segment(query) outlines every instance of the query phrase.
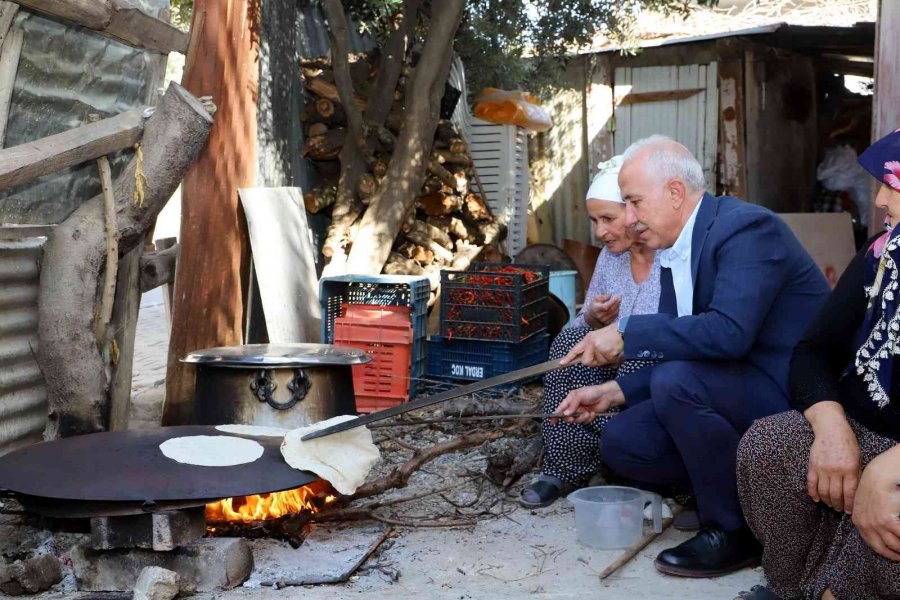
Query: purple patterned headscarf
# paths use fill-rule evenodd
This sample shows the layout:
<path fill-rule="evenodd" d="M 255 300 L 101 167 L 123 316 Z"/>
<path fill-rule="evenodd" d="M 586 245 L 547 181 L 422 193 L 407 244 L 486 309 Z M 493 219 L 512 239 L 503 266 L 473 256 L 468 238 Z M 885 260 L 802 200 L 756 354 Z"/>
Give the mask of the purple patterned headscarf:
<path fill-rule="evenodd" d="M 865 317 L 858 334 L 858 348 L 854 362 L 850 369 L 863 379 L 870 397 L 881 409 L 890 403 L 894 356 L 900 353 L 900 246 L 900 228 L 897 223 L 891 223 L 893 227 L 873 242 L 866 253 L 865 262 L 865 291 L 868 301 Z M 858 159 L 859 163 L 880 182 L 900 192 L 900 129 L 872 144 Z"/>

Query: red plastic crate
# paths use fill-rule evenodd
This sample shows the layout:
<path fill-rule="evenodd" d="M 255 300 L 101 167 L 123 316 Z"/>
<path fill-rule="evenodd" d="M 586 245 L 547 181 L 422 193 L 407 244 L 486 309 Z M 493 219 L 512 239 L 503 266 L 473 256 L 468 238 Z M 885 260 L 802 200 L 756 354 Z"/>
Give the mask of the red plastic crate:
<path fill-rule="evenodd" d="M 357 412 L 372 412 L 401 404 L 409 399 L 409 385 L 412 348 L 414 339 L 409 306 L 345 305 L 342 309 L 343 316 L 335 319 L 334 334 L 335 344 L 359 348 L 372 356 L 373 360 L 366 364 L 352 367 Z"/>

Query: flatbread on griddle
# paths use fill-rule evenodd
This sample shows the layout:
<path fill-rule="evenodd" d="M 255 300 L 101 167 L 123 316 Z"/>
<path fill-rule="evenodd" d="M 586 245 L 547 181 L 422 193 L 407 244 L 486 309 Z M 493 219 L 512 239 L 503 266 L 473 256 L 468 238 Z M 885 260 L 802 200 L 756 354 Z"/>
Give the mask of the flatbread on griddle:
<path fill-rule="evenodd" d="M 370 470 L 380 459 L 380 452 L 373 442 L 371 432 L 364 426 L 308 441 L 300 440 L 306 434 L 335 424 L 357 418 L 351 415 L 342 415 L 305 427 L 292 430 L 287 433 L 281 446 L 282 455 L 290 466 L 296 469 L 310 471 L 329 482 L 340 493 L 346 495 L 353 494 L 364 481 Z"/>

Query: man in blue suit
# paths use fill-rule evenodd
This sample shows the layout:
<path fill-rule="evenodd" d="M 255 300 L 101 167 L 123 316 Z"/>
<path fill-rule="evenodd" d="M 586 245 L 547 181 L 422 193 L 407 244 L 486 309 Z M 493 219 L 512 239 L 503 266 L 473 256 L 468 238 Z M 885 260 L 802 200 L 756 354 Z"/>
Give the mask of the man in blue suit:
<path fill-rule="evenodd" d="M 696 497 L 702 528 L 695 537 L 657 556 L 657 569 L 672 575 L 700 577 L 719 576 L 753 564 L 760 551 L 742 516 L 736 489 L 736 451 L 739 439 L 755 419 L 788 410 L 788 368 L 792 350 L 830 291 L 820 270 L 783 221 L 767 209 L 729 197 L 716 198 L 706 192 L 702 167 L 685 147 L 665 137 L 655 136 L 637 142 L 627 151 L 619 179 L 628 225 L 635 227 L 648 246 L 662 249 L 660 314 L 634 316 L 589 334 L 564 360 L 572 360 L 581 353 L 582 364 L 600 366 L 632 359 L 659 360 L 656 366 L 599 386 L 584 387 L 571 393 L 558 408 L 561 413 L 585 413 L 567 420 L 585 423 L 614 406 L 628 407 L 605 427 L 601 444 L 602 459 L 618 474 L 640 485 L 689 485 Z"/>

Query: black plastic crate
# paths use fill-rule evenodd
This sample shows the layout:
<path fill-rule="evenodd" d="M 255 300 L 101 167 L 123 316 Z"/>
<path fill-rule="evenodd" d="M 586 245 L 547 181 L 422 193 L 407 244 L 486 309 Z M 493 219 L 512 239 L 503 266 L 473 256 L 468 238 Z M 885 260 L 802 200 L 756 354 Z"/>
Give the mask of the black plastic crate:
<path fill-rule="evenodd" d="M 537 364 L 547 360 L 548 352 L 549 334 L 541 333 L 521 342 L 490 342 L 466 340 L 450 340 L 437 336 L 432 336 L 428 341 L 428 349 L 426 363 L 427 377 L 444 380 L 480 380 Z"/>
<path fill-rule="evenodd" d="M 478 263 L 469 272 L 441 271 L 441 336 L 449 340 L 463 339 L 508 342 L 520 342 L 547 329 L 547 302 L 549 291 L 549 269 L 543 266 L 525 265 L 505 265 Z M 530 281 L 525 271 L 538 275 L 537 279 Z M 511 271 L 510 267 L 521 271 Z"/>

